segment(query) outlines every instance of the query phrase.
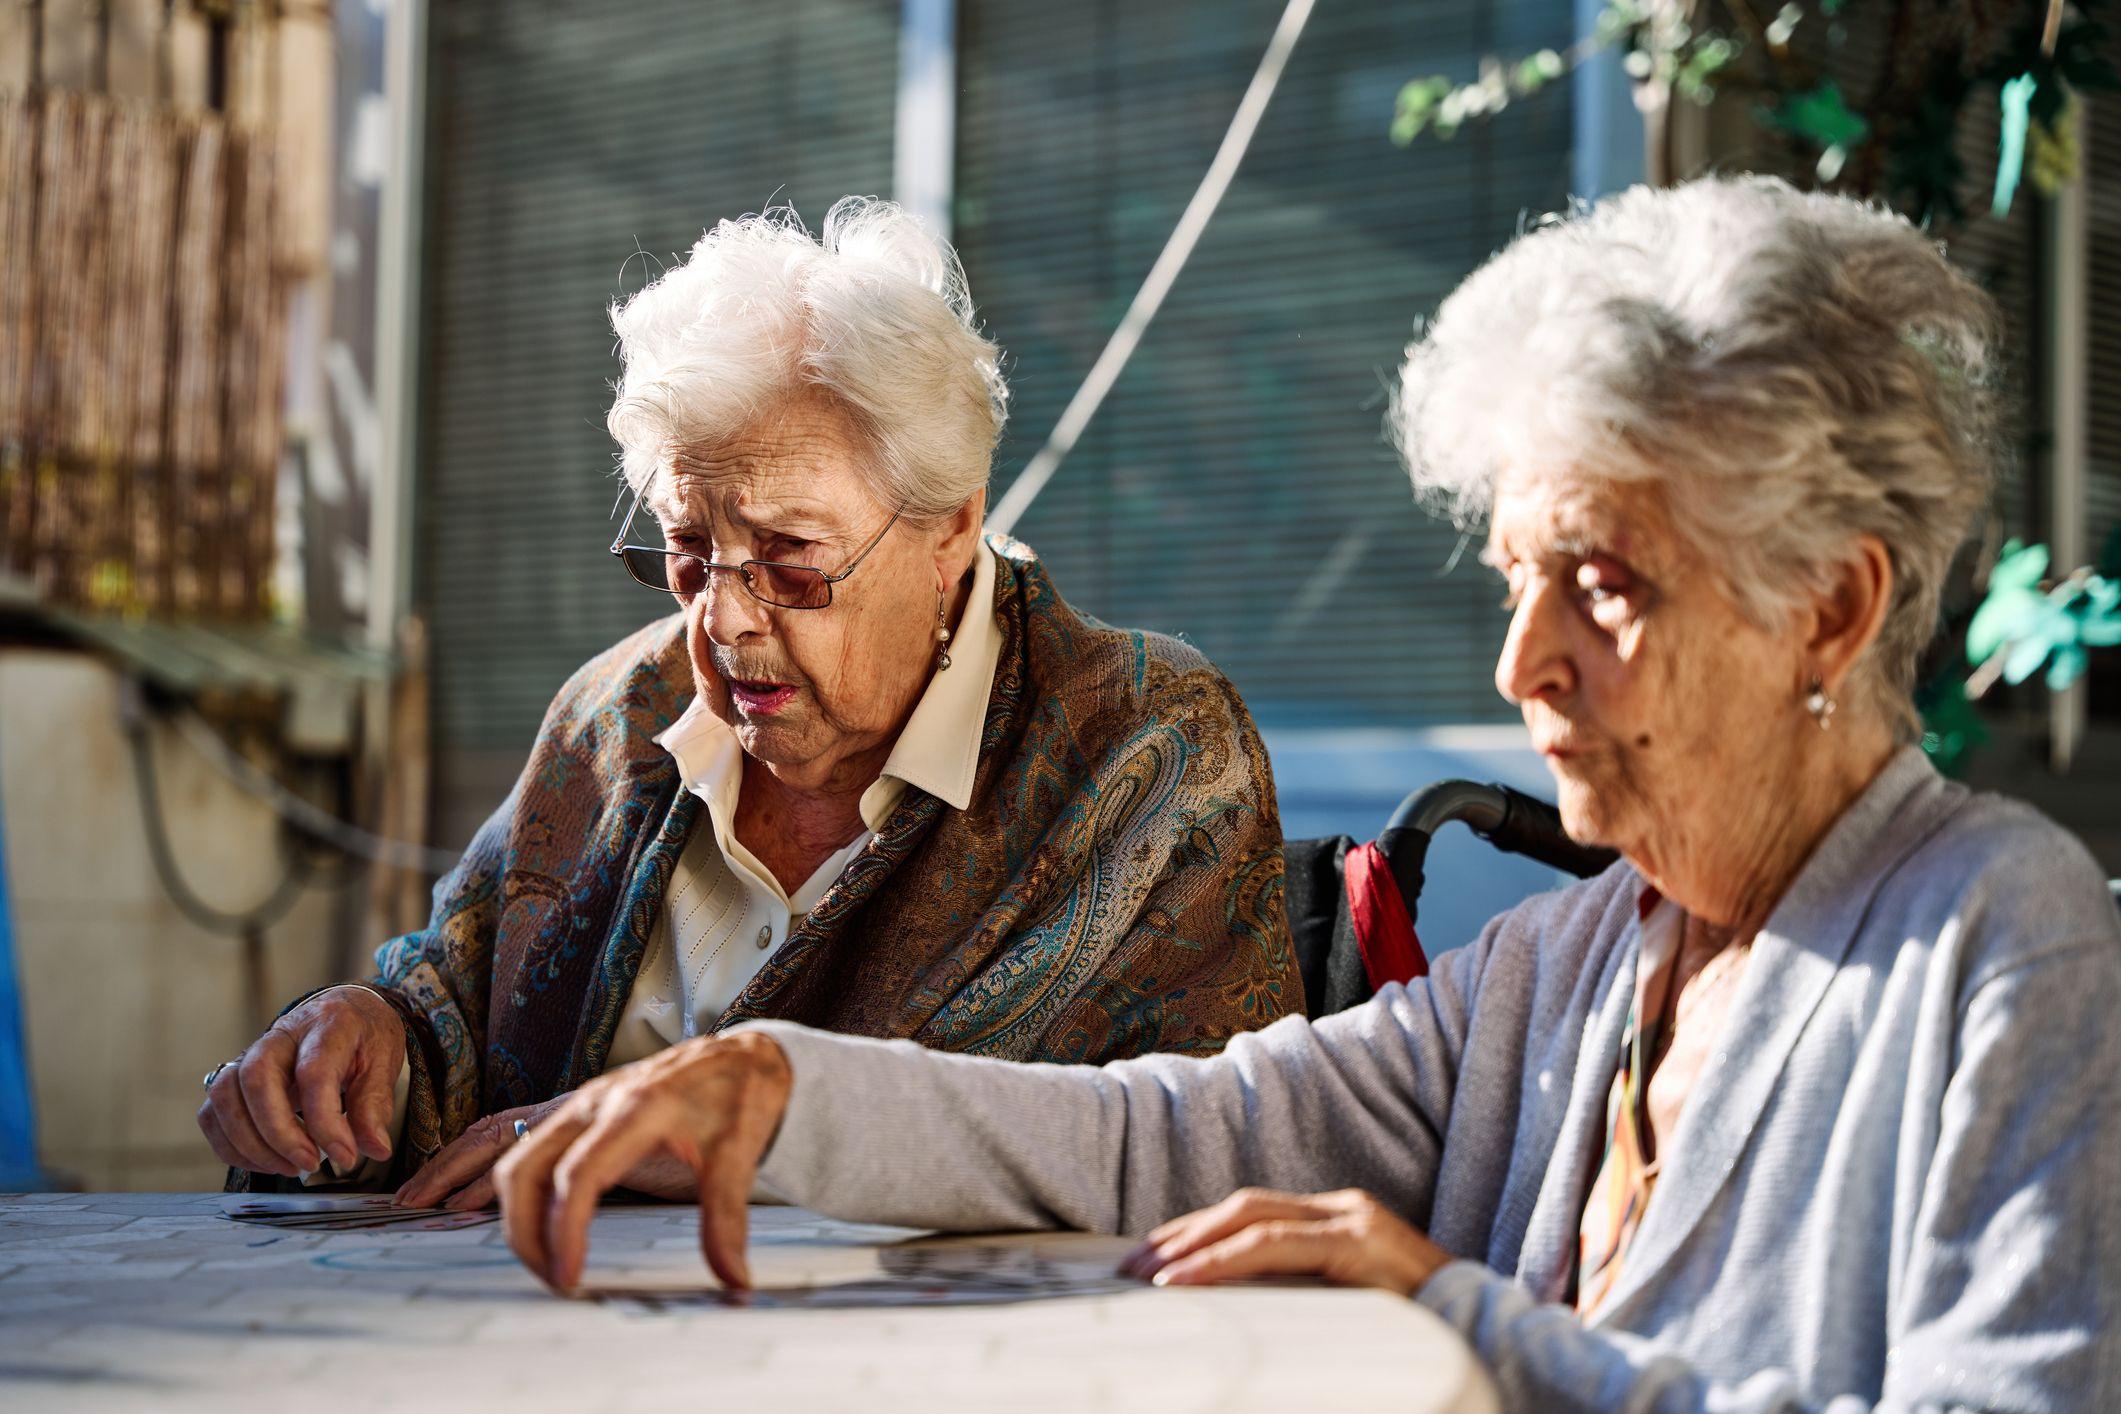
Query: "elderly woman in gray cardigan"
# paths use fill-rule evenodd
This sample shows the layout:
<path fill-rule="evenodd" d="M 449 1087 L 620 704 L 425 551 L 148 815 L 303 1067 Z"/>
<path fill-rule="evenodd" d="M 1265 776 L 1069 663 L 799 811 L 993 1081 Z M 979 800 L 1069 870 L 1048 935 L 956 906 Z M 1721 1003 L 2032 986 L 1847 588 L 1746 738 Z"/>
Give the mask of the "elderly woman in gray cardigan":
<path fill-rule="evenodd" d="M 744 1283 L 744 1203 L 754 1184 L 842 1217 L 963 1230 L 1061 1226 L 1146 1236 L 1128 1268 L 1159 1284 L 1300 1273 L 1406 1293 L 1464 1334 L 1515 1408 L 2114 1407 L 2121 1273 L 2121 927 L 2099 871 L 2076 841 L 2031 810 L 1946 783 L 1915 747 L 1910 688 L 1949 564 L 1988 492 L 1994 424 L 1983 381 L 1993 313 L 1985 298 L 1900 219 L 1765 180 L 1713 180 L 1670 191 L 1635 190 L 1524 236 L 1464 284 L 1409 353 L 1397 417 L 1417 490 L 1487 531 L 1513 616 L 1495 675 L 1550 764 L 1569 831 L 1624 855 L 1605 875 L 1526 901 L 1412 984 L 1317 1024 L 1287 1018 L 1206 1060 L 1156 1056 L 1099 1067 L 1019 1066 L 772 1024 L 682 1046 L 593 1082 L 510 1153 L 499 1181 L 510 1241 L 530 1268 L 561 1290 L 579 1280 L 592 1205 L 643 1155 L 666 1152 L 698 1169 L 706 1260 L 726 1282 Z"/>

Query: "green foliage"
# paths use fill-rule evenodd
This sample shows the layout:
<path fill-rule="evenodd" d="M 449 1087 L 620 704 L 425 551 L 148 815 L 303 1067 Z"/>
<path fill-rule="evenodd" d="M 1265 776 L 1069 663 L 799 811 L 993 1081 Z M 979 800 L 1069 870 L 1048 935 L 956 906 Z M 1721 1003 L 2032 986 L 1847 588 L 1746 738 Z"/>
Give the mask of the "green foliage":
<path fill-rule="evenodd" d="M 1721 86 L 1737 84 L 1757 96 L 1756 121 L 1813 159 L 1821 184 L 1845 183 L 1887 199 L 1918 221 L 1956 223 L 1966 216 L 1961 194 L 1968 178 L 1956 138 L 1969 104 L 1994 101 L 2004 121 L 1988 209 L 2006 215 L 2024 180 L 2046 195 L 2076 177 L 2079 156 L 2068 125 L 2072 94 L 2121 89 L 2121 76 L 2102 53 L 2107 29 L 2092 14 L 2109 0 L 2074 0 L 2048 46 L 2047 5 L 2036 0 L 1966 0 L 1956 13 L 1983 42 L 1971 47 L 1960 35 L 1896 21 L 1896 62 L 1914 66 L 1915 82 L 1899 76 L 1860 99 L 1846 94 L 1816 66 L 1797 62 L 1788 45 L 1807 24 L 1825 24 L 1830 49 L 1843 43 L 1844 0 L 1790 0 L 1764 22 L 1749 0 L 1609 0 L 1586 33 L 1565 51 L 1545 50 L 1517 59 L 1486 59 L 1471 81 L 1434 74 L 1414 79 L 1400 89 L 1390 130 L 1393 142 L 1406 146 L 1427 132 L 1447 139 L 1467 122 L 1491 116 L 1553 84 L 1595 53 L 1615 52 L 1649 106 L 1677 100 L 1708 102 Z"/>
<path fill-rule="evenodd" d="M 1426 130 L 1448 139 L 1468 120 L 1497 113 L 1513 101 L 1531 94 L 1568 72 L 1570 64 L 1554 50 L 1541 50 L 1506 67 L 1493 59 L 1483 63 L 1479 79 L 1463 86 L 1438 75 L 1407 82 L 1398 95 L 1390 136 L 1397 145 L 1406 146 Z"/>
<path fill-rule="evenodd" d="M 2018 685 L 2045 667 L 2047 687 L 2060 692 L 2084 674 L 2091 649 L 2121 646 L 2121 583 L 2083 568 L 2047 588 L 2041 587 L 2050 562 L 2045 546 L 2023 546 L 2013 539 L 1990 575 L 1987 594 L 1969 626 L 1967 640 L 1968 661 L 1978 669 L 1999 661 L 2002 679 Z"/>
<path fill-rule="evenodd" d="M 1777 107 L 1760 109 L 1760 121 L 1795 138 L 1820 152 L 1816 170 L 1822 182 L 1832 182 L 1842 169 L 1850 150 L 1870 135 L 1870 123 L 1849 108 L 1837 83 L 1828 78 L 1806 92 L 1786 94 Z"/>
<path fill-rule="evenodd" d="M 1924 722 L 1923 747 L 1942 772 L 1955 775 L 1968 754 L 1988 739 L 1974 704 L 1996 678 L 2018 685 L 2043 672 L 2045 685 L 2056 692 L 2068 688 L 2085 673 L 2092 650 L 2121 646 L 2121 581 L 2086 567 L 2055 582 L 2047 582 L 2051 559 L 2045 546 L 2008 542 L 1989 576 L 1985 596 L 1966 629 L 1965 658 L 1919 692 L 1916 701 Z M 2121 559 L 2121 547 L 2109 546 Z"/>
<path fill-rule="evenodd" d="M 1958 777 L 1969 755 L 1990 738 L 1985 726 L 1968 696 L 1964 676 L 1956 671 L 1944 674 L 1918 694 L 1917 705 L 1923 724 L 1921 747 L 1944 775 Z"/>
<path fill-rule="evenodd" d="M 2121 76 L 2103 54 L 2105 27 L 2082 14 L 2058 29 L 2052 54 L 2045 50 L 2041 25 L 2026 25 L 2014 31 L 2008 44 L 1981 69 L 1978 80 L 1997 85 L 2002 112 L 2002 136 L 1991 211 L 1999 217 L 2008 213 L 2029 149 L 2044 150 L 2050 165 L 2040 174 L 2043 190 L 2075 177 L 2074 144 L 2064 134 L 2073 93 L 2121 90 Z M 2055 170 L 2053 159 L 2065 153 L 2070 160 L 2065 170 Z M 2090 8 L 2080 0 L 2079 10 Z"/>

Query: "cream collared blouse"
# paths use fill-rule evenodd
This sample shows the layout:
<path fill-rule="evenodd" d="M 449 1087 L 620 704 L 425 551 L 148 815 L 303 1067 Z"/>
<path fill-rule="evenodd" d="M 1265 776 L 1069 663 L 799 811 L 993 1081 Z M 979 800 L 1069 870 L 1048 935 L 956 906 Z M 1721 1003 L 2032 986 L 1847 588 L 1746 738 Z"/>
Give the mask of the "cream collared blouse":
<path fill-rule="evenodd" d="M 682 782 L 708 805 L 708 827 L 696 829 L 679 859 L 659 924 L 618 1025 L 606 1069 L 636 1061 L 694 1035 L 709 1033 L 729 1004 L 865 846 L 910 784 L 961 810 L 970 803 L 988 703 L 999 660 L 1001 634 L 994 607 L 998 560 L 983 544 L 965 611 L 952 635 L 952 668 L 934 673 L 883 767 L 858 804 L 865 828 L 790 895 L 733 833 L 743 759 L 733 731 L 696 700 L 657 740 L 678 763 Z M 374 1180 L 385 1166 L 365 1159 L 344 1176 L 326 1168 L 302 1178 L 305 1184 Z M 394 1147 L 402 1134 L 409 1093 L 409 1059 L 396 1079 L 390 1130 Z"/>
<path fill-rule="evenodd" d="M 707 806 L 707 827 L 694 830 L 676 865 L 659 922 L 615 1033 L 608 1066 L 630 1063 L 690 1037 L 710 1033 L 724 1011 L 872 838 L 910 784 L 961 810 L 971 798 L 984 722 L 1002 641 L 993 607 L 998 564 L 992 550 L 981 548 L 966 611 L 952 637 L 952 669 L 934 673 L 879 774 L 858 803 L 864 828 L 790 894 L 734 833 L 743 759 L 734 731 L 697 700 L 657 740 L 676 760 L 684 784 Z"/>

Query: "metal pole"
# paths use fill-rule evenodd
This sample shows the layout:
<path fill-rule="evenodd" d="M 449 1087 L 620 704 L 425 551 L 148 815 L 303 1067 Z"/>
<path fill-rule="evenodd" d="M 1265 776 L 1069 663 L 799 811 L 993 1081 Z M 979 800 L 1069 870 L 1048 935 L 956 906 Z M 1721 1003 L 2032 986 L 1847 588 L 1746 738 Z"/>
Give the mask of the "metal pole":
<path fill-rule="evenodd" d="M 419 332 L 428 0 L 393 0 L 386 24 L 384 89 L 393 121 L 391 161 L 379 194 L 375 340 L 377 457 L 371 503 L 366 639 L 370 646 L 395 658 L 399 626 L 410 609 L 413 579 L 414 486 L 417 458 Z M 362 757 L 367 779 L 376 780 L 387 756 L 391 693 L 386 682 L 371 685 L 364 696 Z"/>
<path fill-rule="evenodd" d="M 2082 177 L 2061 187 L 2052 200 L 2047 227 L 2044 291 L 2050 337 L 2048 419 L 2052 432 L 2049 474 L 2050 567 L 2057 578 L 2069 574 L 2086 561 L 2087 468 L 2089 453 L 2089 283 L 2087 230 L 2090 130 L 2081 101 L 2072 112 Z M 2083 739 L 2086 725 L 2086 685 L 2081 679 L 2066 690 L 2051 695 L 2049 706 L 2050 768 L 2058 774 L 2067 771 Z"/>
<path fill-rule="evenodd" d="M 1646 148 L 1644 116 L 1633 101 L 1632 84 L 1616 52 L 1604 50 L 1586 56 L 1574 70 L 1571 83 L 1574 122 L 1571 195 L 1589 201 L 1644 181 Z M 1574 0 L 1576 34 L 1591 34 L 1604 7 L 1603 0 Z"/>
<path fill-rule="evenodd" d="M 955 137 L 955 104 L 957 73 L 955 0 L 903 0 L 894 140 L 894 199 L 924 221 L 941 239 L 950 240 L 953 228 Z"/>

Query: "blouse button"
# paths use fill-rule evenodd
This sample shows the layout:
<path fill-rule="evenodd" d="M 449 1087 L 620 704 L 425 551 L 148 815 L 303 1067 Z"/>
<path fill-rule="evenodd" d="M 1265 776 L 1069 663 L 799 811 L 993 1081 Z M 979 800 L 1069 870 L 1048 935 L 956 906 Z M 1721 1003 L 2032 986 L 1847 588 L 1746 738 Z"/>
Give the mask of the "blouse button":
<path fill-rule="evenodd" d="M 757 935 L 756 945 L 759 950 L 764 950 L 768 948 L 772 941 L 773 934 L 770 926 L 762 926 Z"/>

